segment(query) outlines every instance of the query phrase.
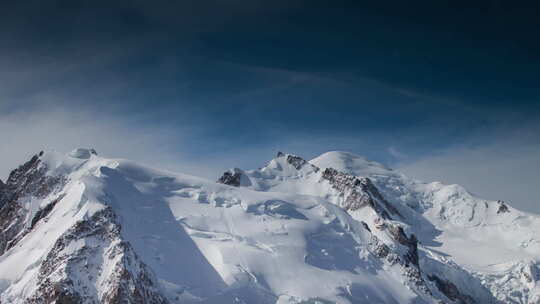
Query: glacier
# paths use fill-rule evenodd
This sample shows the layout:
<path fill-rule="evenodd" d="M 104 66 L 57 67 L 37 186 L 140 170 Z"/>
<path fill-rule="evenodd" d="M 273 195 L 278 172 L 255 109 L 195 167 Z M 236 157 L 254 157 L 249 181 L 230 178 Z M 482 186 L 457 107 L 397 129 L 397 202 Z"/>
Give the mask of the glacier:
<path fill-rule="evenodd" d="M 348 152 L 327 152 L 311 160 L 281 152 L 261 168 L 253 170 L 230 169 L 215 181 L 184 174 L 155 169 L 129 160 L 102 158 L 95 150 L 81 148 L 66 154 L 52 151 L 39 153 L 13 171 L 0 185 L 0 303 L 364 303 L 540 303 L 539 235 L 540 217 L 516 209 L 506 202 L 476 197 L 461 186 L 417 181 L 378 163 Z"/>

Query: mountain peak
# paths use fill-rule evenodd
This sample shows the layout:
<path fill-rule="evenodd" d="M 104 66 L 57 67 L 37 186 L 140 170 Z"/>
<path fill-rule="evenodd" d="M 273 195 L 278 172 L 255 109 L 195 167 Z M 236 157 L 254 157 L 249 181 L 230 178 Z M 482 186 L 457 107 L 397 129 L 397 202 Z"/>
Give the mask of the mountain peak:
<path fill-rule="evenodd" d="M 105 303 L 128 302 L 160 304 L 201 303 L 365 303 L 368 295 L 369 302 L 388 303 L 536 303 L 540 295 L 538 255 L 540 218 L 522 213 L 501 201 L 489 201 L 475 197 L 460 186 L 417 182 L 363 157 L 348 152 L 334 151 L 325 153 L 309 162 L 298 156 L 281 152 L 263 168 L 253 170 L 229 169 L 216 183 L 201 178 L 153 169 L 127 160 L 102 158 L 92 149 L 77 149 L 67 154 L 52 151 L 38 154 L 12 172 L 4 188 L 0 187 L 0 303 L 37 303 L 42 297 L 47 302 Z"/>

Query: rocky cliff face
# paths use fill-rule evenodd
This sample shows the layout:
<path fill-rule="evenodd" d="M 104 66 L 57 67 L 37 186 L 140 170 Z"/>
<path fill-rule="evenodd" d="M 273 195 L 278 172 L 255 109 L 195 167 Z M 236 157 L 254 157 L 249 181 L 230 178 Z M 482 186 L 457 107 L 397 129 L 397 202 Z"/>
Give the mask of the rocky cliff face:
<path fill-rule="evenodd" d="M 64 181 L 64 177 L 60 176 L 55 177 L 47 176 L 47 166 L 42 163 L 39 158 L 44 153 L 40 151 L 39 155 L 35 155 L 27 162 L 11 172 L 7 180 L 5 185 L 2 185 L 2 193 L 0 196 L 0 232 L 0 255 L 16 244 L 24 235 L 30 231 L 32 227 L 44 213 L 43 211 L 38 214 L 36 218 L 32 220 L 32 224 L 29 228 L 26 224 L 27 218 L 31 216 L 30 211 L 24 208 L 24 201 L 32 198 L 41 199 L 60 189 Z"/>
<path fill-rule="evenodd" d="M 472 304 L 477 303 L 470 295 L 462 294 L 456 286 L 456 285 L 449 281 L 440 278 L 435 275 L 429 275 L 428 278 L 429 280 L 434 282 L 439 291 L 445 295 L 449 299 L 453 302 L 456 302 L 462 304 Z"/>
<path fill-rule="evenodd" d="M 377 188 L 373 184 L 369 178 L 361 178 L 339 172 L 332 168 L 326 168 L 322 174 L 322 178 L 328 180 L 332 186 L 334 188 L 342 193 L 344 199 L 341 207 L 347 210 L 353 211 L 369 205 L 372 208 L 383 218 L 388 219 L 392 218 L 391 214 L 395 216 L 401 216 L 396 208 L 386 201 L 379 192 Z"/>
<path fill-rule="evenodd" d="M 105 208 L 70 227 L 55 241 L 47 255 L 41 259 L 37 276 L 33 278 L 35 285 L 31 293 L 23 298 L 18 293 L 14 296 L 7 295 L 2 303 L 68 304 L 85 303 L 112 303 L 163 304 L 168 303 L 167 299 L 162 295 L 156 279 L 144 263 L 140 261 L 130 244 L 122 239 L 121 227 L 116 216 L 111 208 Z M 40 159 L 42 152 L 33 157 L 27 162 L 11 172 L 7 181 L 0 189 L 0 254 L 10 255 L 9 250 L 13 248 L 27 235 L 31 235 L 34 228 L 44 221 L 66 195 L 62 191 L 69 178 L 63 175 L 50 175 L 48 166 Z M 35 210 L 28 206 L 34 202 L 51 198 L 49 202 Z"/>
<path fill-rule="evenodd" d="M 363 177 L 362 178 L 340 172 L 332 168 L 326 168 L 322 173 L 322 179 L 328 181 L 335 190 L 339 191 L 342 198 L 340 206 L 346 211 L 353 212 L 362 208 L 370 208 L 381 217 L 377 229 L 382 230 L 386 230 L 395 242 L 407 248 L 403 253 L 381 242 L 375 234 L 372 237 L 370 249 L 377 256 L 386 260 L 391 264 L 397 264 L 403 267 L 403 276 L 413 287 L 426 294 L 432 295 L 429 288 L 425 282 L 420 269 L 418 259 L 418 242 L 414 234 L 408 237 L 403 230 L 403 228 L 386 220 L 392 220 L 393 217 L 398 218 L 402 217 L 398 210 L 387 201 L 380 193 L 376 187 L 369 178 Z"/>
<path fill-rule="evenodd" d="M 96 213 L 89 219 L 81 221 L 67 231 L 57 240 L 39 268 L 37 289 L 25 302 L 30 303 L 41 304 L 64 303 L 108 303 L 163 304 L 168 303 L 167 299 L 161 294 L 156 279 L 145 264 L 141 262 L 129 243 L 122 240 L 120 226 L 117 222 L 116 216 L 109 207 Z"/>

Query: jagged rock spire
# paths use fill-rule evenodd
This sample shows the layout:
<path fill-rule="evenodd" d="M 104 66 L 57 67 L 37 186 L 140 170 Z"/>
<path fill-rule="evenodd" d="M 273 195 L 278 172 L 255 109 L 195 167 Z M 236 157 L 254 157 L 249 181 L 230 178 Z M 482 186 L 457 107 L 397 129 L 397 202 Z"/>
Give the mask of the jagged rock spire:
<path fill-rule="evenodd" d="M 40 157 L 44 154 L 41 152 L 32 157 L 31 159 L 11 172 L 5 184 L 2 184 L 0 191 L 0 231 L 2 231 L 2 236 L 0 239 L 0 254 L 2 254 L 8 249 L 14 246 L 29 231 L 26 227 L 25 220 L 29 215 L 28 210 L 23 207 L 21 199 L 32 197 L 38 199 L 42 199 L 57 189 L 59 189 L 64 182 L 64 177 L 60 176 L 51 176 L 47 175 L 47 167 L 41 163 Z"/>

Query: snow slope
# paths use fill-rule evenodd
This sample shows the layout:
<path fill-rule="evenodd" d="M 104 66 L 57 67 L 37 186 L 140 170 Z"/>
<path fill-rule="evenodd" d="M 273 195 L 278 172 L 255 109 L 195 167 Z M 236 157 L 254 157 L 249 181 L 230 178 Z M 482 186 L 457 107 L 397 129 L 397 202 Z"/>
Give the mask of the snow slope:
<path fill-rule="evenodd" d="M 522 212 L 501 201 L 488 200 L 476 197 L 458 185 L 446 185 L 438 182 L 426 183 L 410 179 L 403 175 L 346 152 L 328 152 L 310 161 L 312 164 L 322 167 L 334 167 L 350 174 L 369 177 L 387 199 L 413 210 L 412 217 L 405 219 L 419 239 L 428 254 L 437 254 L 446 260 L 456 263 L 481 280 L 484 286 L 488 287 L 496 297 L 506 303 L 538 303 L 540 299 L 540 290 L 536 283 L 539 279 L 538 261 L 540 257 L 540 220 L 538 216 Z M 431 224 L 426 226 L 425 219 Z"/>
<path fill-rule="evenodd" d="M 518 211 L 504 203 L 476 198 L 459 186 L 414 181 L 379 164 L 346 152 L 328 152 L 309 162 L 297 156 L 281 153 L 261 169 L 245 171 L 237 168 L 227 172 L 216 182 L 192 176 L 156 170 L 127 160 L 102 158 L 92 149 L 78 149 L 66 155 L 55 152 L 41 153 L 12 173 L 6 183 L 0 185 L 0 303 L 439 303 L 535 303 L 539 301 L 537 260 L 539 253 L 537 240 L 538 218 Z"/>

